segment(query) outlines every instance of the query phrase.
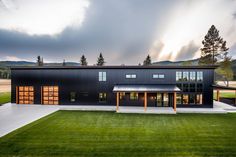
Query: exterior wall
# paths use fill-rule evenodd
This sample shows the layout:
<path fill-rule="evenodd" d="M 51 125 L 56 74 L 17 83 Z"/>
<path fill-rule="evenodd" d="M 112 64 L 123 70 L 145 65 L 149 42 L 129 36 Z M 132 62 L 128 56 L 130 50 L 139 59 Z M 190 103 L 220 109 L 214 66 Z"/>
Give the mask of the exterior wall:
<path fill-rule="evenodd" d="M 16 101 L 16 86 L 34 86 L 35 96 L 34 94 L 35 100 L 34 99 L 35 104 L 41 104 L 41 86 L 50 86 L 54 85 L 59 86 L 59 104 L 78 105 L 116 105 L 116 96 L 113 90 L 114 85 L 121 84 L 172 84 L 176 85 L 176 71 L 203 71 L 203 105 L 183 105 L 186 107 L 212 107 L 213 103 L 213 87 L 212 89 L 214 71 L 211 69 L 150 69 L 136 69 L 114 68 L 116 69 L 107 68 L 97 69 L 99 68 L 84 69 L 80 68 L 76 69 L 52 69 L 48 68 L 38 69 L 28 69 L 21 68 L 23 69 L 12 69 L 11 73 L 12 83 L 12 96 L 11 100 L 14 104 Z M 139 95 L 140 99 L 137 101 L 131 101 L 127 100 L 126 102 L 121 101 L 121 105 L 143 106 L 142 94 Z M 107 93 L 107 102 L 99 103 L 98 100 L 98 92 L 103 92 Z M 106 72 L 106 81 L 99 82 L 98 78 L 99 76 L 98 72 Z M 70 92 L 77 92 L 77 97 L 76 102 L 70 102 Z M 166 75 L 164 79 L 153 79 L 151 74 L 162 74 Z M 125 74 L 136 74 L 137 78 L 135 79 L 129 79 L 125 78 Z M 149 98 L 148 102 L 148 106 L 153 106 L 154 104 Z M 179 107 L 184 106 L 182 105 L 176 105 Z"/>

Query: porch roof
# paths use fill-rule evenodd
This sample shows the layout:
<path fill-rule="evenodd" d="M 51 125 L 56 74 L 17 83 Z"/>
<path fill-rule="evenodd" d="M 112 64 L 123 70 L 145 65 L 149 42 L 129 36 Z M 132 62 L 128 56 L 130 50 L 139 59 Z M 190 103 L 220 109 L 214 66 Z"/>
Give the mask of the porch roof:
<path fill-rule="evenodd" d="M 115 85 L 113 89 L 113 92 L 179 92 L 181 91 L 176 85 L 172 85 L 158 84 L 160 85 L 154 84 L 156 85 Z"/>

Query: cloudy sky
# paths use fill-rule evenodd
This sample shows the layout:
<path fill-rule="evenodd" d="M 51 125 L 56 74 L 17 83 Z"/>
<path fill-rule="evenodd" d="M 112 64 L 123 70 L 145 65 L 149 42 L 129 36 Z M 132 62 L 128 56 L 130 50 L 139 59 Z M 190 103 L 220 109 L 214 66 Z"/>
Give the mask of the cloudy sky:
<path fill-rule="evenodd" d="M 236 0 L 0 0 L 0 60 L 22 60 L 35 61 L 38 55 L 44 56 L 44 61 L 51 62 L 61 62 L 64 58 L 67 61 L 78 61 L 83 53 L 87 58 L 89 64 L 95 64 L 99 52 L 102 52 L 107 63 L 111 65 L 126 64 L 135 64 L 142 63 L 143 59 L 150 53 L 153 61 L 170 60 L 184 60 L 196 58 L 200 57 L 200 52 L 201 42 L 211 25 L 214 24 L 219 31 L 221 36 L 227 41 L 227 45 L 230 49 L 230 54 L 236 59 Z"/>

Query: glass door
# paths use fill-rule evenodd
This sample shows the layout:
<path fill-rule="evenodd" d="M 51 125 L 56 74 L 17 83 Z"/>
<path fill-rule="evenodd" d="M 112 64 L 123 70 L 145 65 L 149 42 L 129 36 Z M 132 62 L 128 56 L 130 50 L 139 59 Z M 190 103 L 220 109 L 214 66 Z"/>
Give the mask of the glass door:
<path fill-rule="evenodd" d="M 162 107 L 162 93 L 157 93 L 157 97 L 156 102 L 157 103 L 156 106 L 158 107 Z"/>
<path fill-rule="evenodd" d="M 163 93 L 163 106 L 165 107 L 169 107 L 169 94 L 167 93 Z"/>

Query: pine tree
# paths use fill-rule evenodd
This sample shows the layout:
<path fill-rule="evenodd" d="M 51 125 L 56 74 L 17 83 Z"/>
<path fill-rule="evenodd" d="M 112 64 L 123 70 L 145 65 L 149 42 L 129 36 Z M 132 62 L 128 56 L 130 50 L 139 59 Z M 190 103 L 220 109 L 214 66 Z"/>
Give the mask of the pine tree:
<path fill-rule="evenodd" d="M 85 56 L 83 55 L 82 55 L 80 60 L 80 64 L 83 66 L 87 66 L 87 64 L 88 64 Z"/>
<path fill-rule="evenodd" d="M 66 63 L 64 58 L 63 61 L 62 66 L 66 66 Z"/>
<path fill-rule="evenodd" d="M 229 54 L 227 53 L 225 53 L 223 59 L 223 60 L 224 61 L 220 62 L 220 66 L 216 71 L 216 73 L 220 75 L 220 77 L 221 75 L 223 79 L 226 86 L 229 86 L 229 81 L 233 79 L 232 61 L 232 57 L 227 55 Z"/>
<path fill-rule="evenodd" d="M 229 48 L 226 47 L 226 41 L 225 41 L 219 36 L 219 32 L 215 27 L 213 24 L 210 29 L 209 29 L 207 34 L 202 42 L 203 46 L 203 48 L 201 48 L 201 57 L 199 60 L 199 64 L 211 64 L 213 65 L 217 63 L 221 58 L 228 50 Z"/>
<path fill-rule="evenodd" d="M 151 65 L 151 58 L 149 54 L 143 62 L 143 65 Z"/>
<path fill-rule="evenodd" d="M 37 56 L 37 65 L 39 66 L 43 66 L 43 58 L 42 58 L 39 56 Z"/>
<path fill-rule="evenodd" d="M 105 63 L 102 53 L 100 53 L 98 58 L 97 61 L 97 66 L 103 66 Z"/>

